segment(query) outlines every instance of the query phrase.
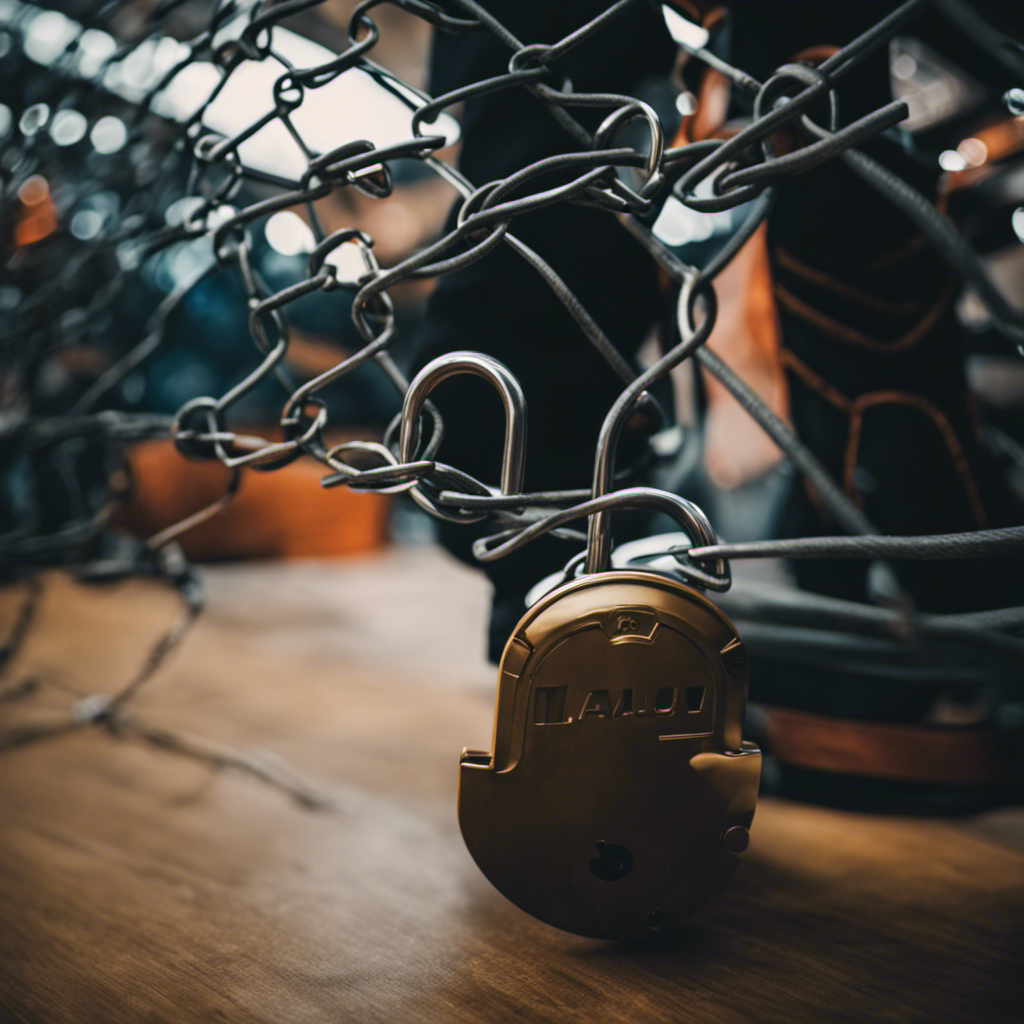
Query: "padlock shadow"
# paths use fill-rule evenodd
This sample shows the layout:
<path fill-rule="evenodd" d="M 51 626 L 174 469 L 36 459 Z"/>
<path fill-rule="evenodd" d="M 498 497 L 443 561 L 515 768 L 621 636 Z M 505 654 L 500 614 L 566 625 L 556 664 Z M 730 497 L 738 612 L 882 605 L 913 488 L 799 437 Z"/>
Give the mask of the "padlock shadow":
<path fill-rule="evenodd" d="M 798 905 L 803 918 L 807 906 L 815 902 L 824 921 L 831 921 L 827 903 L 816 903 L 822 895 L 822 887 L 796 871 L 787 870 L 776 862 L 753 854 L 747 856 L 725 887 L 691 915 L 675 930 L 630 941 L 593 942 L 575 952 L 584 958 L 643 959 L 653 954 L 670 955 L 679 962 L 708 960 L 713 961 L 733 955 L 742 943 L 736 937 L 761 930 L 777 932 L 783 902 L 791 901 L 790 909 Z"/>
<path fill-rule="evenodd" d="M 588 939 L 567 933 L 533 919 L 510 904 L 481 878 L 475 877 L 467 888 L 469 915 L 483 931 L 497 930 L 514 933 L 520 942 L 558 947 L 560 954 L 586 959 L 639 960 L 652 954 L 669 955 L 680 962 L 714 960 L 735 952 L 734 936 L 739 932 L 776 929 L 785 903 L 800 907 L 803 915 L 807 906 L 818 905 L 822 916 L 828 917 L 828 900 L 821 903 L 823 887 L 795 871 L 787 870 L 774 861 L 748 854 L 724 889 L 686 919 L 678 929 L 631 941 Z"/>
<path fill-rule="evenodd" d="M 618 979 L 651 974 L 685 984 L 687 989 L 717 998 L 726 990 L 717 980 L 723 973 L 762 993 L 764 1019 L 775 1019 L 768 1006 L 782 998 L 792 1012 L 792 999 L 827 1005 L 837 986 L 848 993 L 848 999 L 831 1011 L 835 1020 L 862 1020 L 882 1002 L 911 1019 L 948 986 L 950 1019 L 958 1019 L 959 1000 L 967 996 L 975 1006 L 987 1006 L 986 1019 L 1016 1019 L 1000 1012 L 1018 1012 L 1022 988 L 1019 951 L 1024 949 L 1024 906 L 1002 896 L 968 914 L 958 900 L 931 908 L 916 897 L 907 897 L 894 882 L 890 899 L 872 898 L 852 876 L 810 874 L 755 853 L 743 862 L 725 889 L 689 918 L 677 932 L 631 942 L 583 943 L 564 953 L 581 968 Z M 992 920 L 991 941 L 986 941 L 985 929 L 964 917 Z M 972 936 L 971 944 L 961 941 L 967 932 Z"/>

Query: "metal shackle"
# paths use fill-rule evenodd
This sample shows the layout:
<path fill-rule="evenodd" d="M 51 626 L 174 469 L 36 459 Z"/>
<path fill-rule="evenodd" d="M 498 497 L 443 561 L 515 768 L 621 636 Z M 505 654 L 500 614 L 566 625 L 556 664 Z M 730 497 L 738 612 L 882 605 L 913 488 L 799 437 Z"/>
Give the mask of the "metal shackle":
<path fill-rule="evenodd" d="M 705 537 L 716 538 L 710 543 L 717 544 L 717 537 L 709 519 L 700 507 L 682 496 L 656 488 L 639 486 L 612 492 L 595 501 L 600 507 L 601 512 L 609 512 L 616 509 L 652 508 L 672 517 L 689 537 L 694 547 L 699 546 Z M 713 560 L 707 571 L 692 566 L 686 574 L 695 582 L 712 590 L 724 591 L 732 584 L 728 560 L 719 558 Z M 592 569 L 589 562 L 585 568 L 588 573 L 607 570 L 610 566 L 610 557 L 607 563 Z"/>
<path fill-rule="evenodd" d="M 411 462 L 415 454 L 414 445 L 419 417 L 427 397 L 438 384 L 450 377 L 461 374 L 472 374 L 487 380 L 501 396 L 506 418 L 504 447 L 501 466 L 500 491 L 503 495 L 521 493 L 524 478 L 527 418 L 526 401 L 519 382 L 507 367 L 495 359 L 482 353 L 469 351 L 455 351 L 435 358 L 423 367 L 411 382 L 404 399 L 401 417 L 400 444 L 400 458 L 403 463 Z M 409 492 L 424 508 L 436 515 L 440 512 L 414 488 Z M 468 522 L 464 516 L 459 521 Z"/>
<path fill-rule="evenodd" d="M 595 132 L 595 148 L 609 145 L 616 132 L 627 123 L 641 117 L 646 121 L 650 134 L 650 149 L 645 170 L 649 178 L 655 176 L 660 168 L 665 146 L 664 129 L 661 120 L 651 106 L 642 100 L 634 99 L 631 103 L 617 109 L 607 116 Z"/>
<path fill-rule="evenodd" d="M 616 452 L 622 430 L 628 417 L 645 391 L 645 378 L 650 377 L 650 373 L 644 373 L 628 386 L 606 415 L 599 434 L 595 456 L 592 495 L 594 501 L 617 492 L 612 491 Z M 678 301 L 681 342 L 674 350 L 678 355 L 672 365 L 678 365 L 699 344 L 700 336 L 691 321 L 691 306 L 700 277 L 698 272 L 692 268 L 683 279 Z M 590 516 L 585 570 L 588 574 L 603 571 L 610 566 L 611 538 L 609 514 L 606 508 Z M 709 520 L 697 506 L 687 503 L 706 525 L 707 529 L 714 535 Z M 673 497 L 665 492 L 667 498 Z"/>

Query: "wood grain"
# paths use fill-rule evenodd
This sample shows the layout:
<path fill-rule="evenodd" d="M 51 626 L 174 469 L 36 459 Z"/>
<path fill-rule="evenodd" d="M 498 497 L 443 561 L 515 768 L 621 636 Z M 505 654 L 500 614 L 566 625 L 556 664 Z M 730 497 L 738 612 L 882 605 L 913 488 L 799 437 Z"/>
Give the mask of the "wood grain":
<path fill-rule="evenodd" d="M 358 561 L 222 567 L 208 572 L 209 609 L 184 647 L 135 705 L 152 722 L 284 757 L 331 795 L 331 810 L 308 812 L 259 782 L 90 729 L 0 756 L 0 1021 L 66 1024 L 216 1021 L 273 1022 L 619 1021 L 623 1022 L 1008 1021 L 1023 1020 L 1024 814 L 1016 809 L 951 821 L 858 816 L 768 799 L 760 803 L 749 851 L 724 895 L 697 914 L 686 932 L 670 942 L 630 947 L 578 939 L 534 922 L 503 900 L 480 875 L 461 844 L 454 805 L 458 753 L 490 742 L 494 677 L 481 655 L 487 596 L 483 582 L 430 549 L 405 549 Z M 8 678 L 37 677 L 38 694 L 0 705 L 0 728 L 65 710 L 73 694 L 115 685 L 174 611 L 173 599 L 146 583 L 88 592 L 51 577 L 34 632 Z M 0 608 L 9 622 L 17 595 L 6 593 Z"/>

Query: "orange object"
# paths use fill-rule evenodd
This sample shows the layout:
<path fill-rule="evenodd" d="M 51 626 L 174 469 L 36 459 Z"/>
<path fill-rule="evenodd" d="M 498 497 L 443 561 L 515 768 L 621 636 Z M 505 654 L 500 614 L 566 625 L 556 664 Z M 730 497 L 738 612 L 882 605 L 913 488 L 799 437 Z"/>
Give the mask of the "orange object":
<path fill-rule="evenodd" d="M 780 360 L 781 333 L 772 291 L 772 275 L 767 249 L 767 228 L 763 224 L 717 278 L 718 318 L 707 345 L 729 363 L 784 420 L 789 420 L 789 400 L 787 383 Z M 782 454 L 733 397 L 714 377 L 703 373 L 709 405 L 705 421 L 704 462 L 710 479 L 722 490 L 732 489 L 769 471 L 781 460 Z M 701 71 L 694 112 L 683 117 L 671 145 L 675 147 L 714 137 L 727 139 L 737 129 L 726 124 L 731 90 L 730 79 L 712 67 Z M 706 3 L 694 4 L 686 0 L 677 0 L 676 5 L 710 32 L 725 18 L 725 9 Z M 823 56 L 816 51 L 808 51 L 798 59 Z"/>
<path fill-rule="evenodd" d="M 319 485 L 324 468 L 305 458 L 272 473 L 244 472 L 239 492 L 227 508 L 183 534 L 179 540 L 188 558 L 199 561 L 251 558 L 292 558 L 354 554 L 379 549 L 387 543 L 388 498 L 382 495 L 358 493 L 342 487 L 325 490 Z M 135 484 L 131 497 L 114 521 L 142 537 L 149 537 L 220 499 L 224 492 L 227 471 L 217 463 L 192 462 L 183 458 L 169 441 L 151 441 L 134 446 L 127 454 Z"/>
<path fill-rule="evenodd" d="M 57 229 L 57 214 L 47 180 L 39 175 L 33 175 L 22 184 L 18 191 L 20 206 L 17 216 L 17 224 L 15 234 L 15 243 L 17 247 L 25 247 L 46 238 Z"/>
<path fill-rule="evenodd" d="M 789 421 L 789 392 L 780 357 L 781 333 L 772 292 L 772 275 L 767 249 L 767 227 L 763 223 L 716 279 L 719 315 L 707 344 L 752 386 L 783 420 Z M 771 470 L 782 459 L 782 453 L 727 390 L 709 374 L 705 374 L 708 404 L 705 426 L 704 462 L 711 479 L 719 488 L 732 489 Z"/>
<path fill-rule="evenodd" d="M 993 729 L 915 726 L 832 718 L 787 708 L 769 708 L 766 723 L 770 749 L 780 760 L 801 767 L 844 774 L 948 785 L 974 785 L 1006 782 L 1006 774 L 1000 758 L 999 738 Z"/>

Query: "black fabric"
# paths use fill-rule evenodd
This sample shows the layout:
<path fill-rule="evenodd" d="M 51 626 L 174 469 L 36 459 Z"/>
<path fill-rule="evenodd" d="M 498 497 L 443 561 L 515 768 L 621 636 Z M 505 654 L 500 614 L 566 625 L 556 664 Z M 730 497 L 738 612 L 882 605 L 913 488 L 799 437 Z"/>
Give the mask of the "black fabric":
<path fill-rule="evenodd" d="M 594 445 L 601 420 L 622 386 L 538 276 L 505 245 L 474 265 L 440 280 L 416 340 L 418 365 L 455 348 L 486 351 L 506 363 L 522 383 L 529 407 L 527 488 L 586 486 L 590 482 Z M 894 274 L 865 274 L 870 262 L 905 245 L 912 230 L 861 181 L 835 161 L 783 189 L 770 224 L 770 243 L 827 272 L 892 298 L 932 302 L 949 277 L 928 254 Z M 513 231 L 550 262 L 625 356 L 633 357 L 663 302 L 654 263 L 608 214 L 561 205 L 517 220 Z M 886 387 L 919 392 L 943 411 L 968 454 L 993 526 L 1021 521 L 1019 511 L 988 467 L 973 438 L 957 327 L 948 312 L 924 342 L 900 358 L 849 350 L 783 311 L 784 343 L 849 398 Z M 977 526 L 935 430 L 903 408 L 873 411 L 865 420 L 860 479 L 875 481 L 866 509 L 883 531 L 907 533 L 969 529 Z M 846 43 L 897 5 L 879 0 L 837 4 L 743 0 L 732 4 L 732 60 L 762 79 L 809 45 Z M 574 149 L 576 144 L 536 100 L 519 88 L 466 102 L 461 170 L 478 186 L 541 158 Z M 575 89 L 634 93 L 641 79 L 667 75 L 675 53 L 655 6 L 638 5 L 565 57 L 556 70 L 569 76 Z M 448 429 L 439 457 L 490 482 L 496 481 L 502 429 L 498 400 L 479 379 L 461 378 L 444 383 L 435 393 Z M 911 567 L 903 578 L 927 609 L 989 607 L 1004 601 L 1014 588 L 1019 567 L 1005 567 L 992 587 L 990 570 L 963 564 Z M 547 538 L 512 557 L 485 567 L 496 588 L 490 652 L 495 660 L 522 610 L 522 596 L 531 584 L 566 561 L 573 548 Z M 437 35 L 432 60 L 433 95 L 506 71 L 510 52 L 487 31 L 469 35 Z M 608 6 L 606 0 L 566 0 L 549 6 L 510 0 L 488 0 L 484 5 L 525 43 L 555 41 Z M 798 434 L 841 479 L 848 419 L 798 380 L 791 377 L 794 421 Z M 887 47 L 842 80 L 837 90 L 843 124 L 890 100 Z M 798 570 L 806 587 L 843 596 L 864 597 L 863 565 L 802 562 Z M 789 534 L 832 532 L 802 488 L 796 489 L 785 532 Z M 935 176 L 899 159 L 884 143 L 869 150 L 925 192 L 933 189 Z M 464 560 L 481 528 L 441 524 L 443 543 Z M 933 20 L 913 30 L 940 46 L 949 42 L 950 31 Z M 833 298 L 815 295 L 838 318 L 851 313 Z M 975 74 L 983 75 L 984 59 L 963 48 Z M 884 333 L 902 325 L 867 324 Z"/>
<path fill-rule="evenodd" d="M 478 263 L 443 278 L 432 296 L 417 341 L 417 366 L 452 349 L 467 348 L 487 352 L 505 363 L 519 379 L 528 402 L 527 489 L 588 486 L 591 480 L 593 453 L 601 421 L 623 385 L 534 270 L 504 244 Z M 624 355 L 632 357 L 647 334 L 661 300 L 654 265 L 642 248 L 607 213 L 570 206 L 557 206 L 515 220 L 513 232 L 549 262 Z M 505 176 L 541 158 L 579 148 L 539 102 L 521 88 L 466 101 L 460 169 L 475 186 Z M 669 74 L 675 52 L 656 11 L 641 5 L 565 56 L 556 69 L 570 77 L 575 89 L 633 93 L 643 77 Z M 433 395 L 445 419 L 446 437 L 438 457 L 489 482 L 496 482 L 503 433 L 499 400 L 480 379 L 462 377 L 444 382 Z M 490 656 L 496 659 L 523 609 L 524 591 L 546 574 L 562 566 L 574 551 L 566 542 L 544 538 L 522 554 L 489 565 L 486 570 L 496 589 Z M 432 95 L 507 71 L 511 52 L 487 31 L 468 35 L 436 35 L 431 65 Z M 484 5 L 524 42 L 555 42 L 608 6 L 601 0 L 582 0 L 546 5 L 505 0 L 491 0 Z M 472 540 L 493 528 L 441 524 L 442 541 L 457 556 L 469 562 Z"/>

